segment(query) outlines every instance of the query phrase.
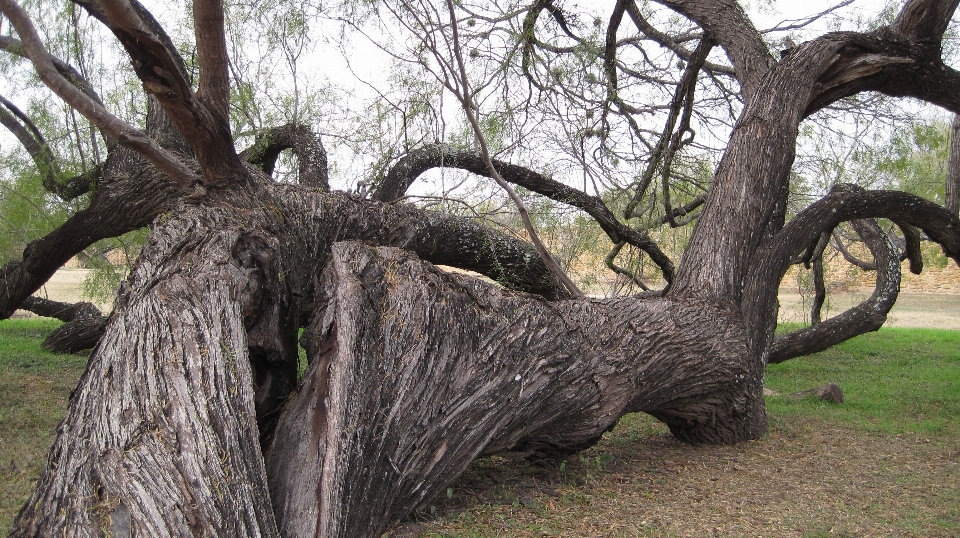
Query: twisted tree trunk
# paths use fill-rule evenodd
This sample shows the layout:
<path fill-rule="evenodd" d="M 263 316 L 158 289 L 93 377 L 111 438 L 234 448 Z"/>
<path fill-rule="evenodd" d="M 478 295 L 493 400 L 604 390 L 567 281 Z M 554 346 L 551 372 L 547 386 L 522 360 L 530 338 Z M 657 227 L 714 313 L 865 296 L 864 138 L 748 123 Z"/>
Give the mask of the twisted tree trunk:
<path fill-rule="evenodd" d="M 666 422 L 676 436 L 693 443 L 732 443 L 760 435 L 765 418 L 755 401 L 760 387 L 750 387 L 743 359 L 747 352 L 738 315 L 708 302 L 634 298 L 548 302 L 530 295 L 507 292 L 474 279 L 443 273 L 404 251 L 339 242 L 318 290 L 318 307 L 304 337 L 311 368 L 282 418 L 268 461 L 268 479 L 282 536 L 378 536 L 414 509 L 438 495 L 479 455 L 511 452 L 538 459 L 558 457 L 591 446 L 627 412 L 646 411 Z"/>

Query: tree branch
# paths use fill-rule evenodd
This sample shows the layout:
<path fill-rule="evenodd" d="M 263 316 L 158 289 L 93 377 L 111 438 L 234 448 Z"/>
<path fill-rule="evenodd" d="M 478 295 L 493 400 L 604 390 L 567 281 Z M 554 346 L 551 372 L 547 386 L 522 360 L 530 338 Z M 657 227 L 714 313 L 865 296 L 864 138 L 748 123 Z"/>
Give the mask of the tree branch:
<path fill-rule="evenodd" d="M 899 293 L 900 275 L 899 257 L 895 246 L 887 235 L 873 220 L 853 220 L 852 224 L 867 245 L 873 255 L 878 267 L 875 289 L 871 297 L 859 305 L 839 315 L 811 326 L 779 337 L 775 340 L 771 348 L 768 363 L 775 364 L 797 357 L 819 352 L 861 334 L 879 329 L 886 320 L 887 314 L 894 304 Z"/>
<path fill-rule="evenodd" d="M 748 103 L 753 100 L 765 75 L 776 63 L 761 35 L 738 3 L 733 0 L 656 0 L 666 6 L 689 18 L 709 33 L 723 48 L 734 67 L 736 77 L 741 84 L 744 101 Z"/>
<path fill-rule="evenodd" d="M 670 50 L 685 61 L 690 62 L 694 52 L 689 50 L 684 47 L 671 36 L 656 29 L 643 15 L 635 1 L 630 1 L 627 5 L 627 12 L 639 31 L 646 36 L 662 46 Z M 703 62 L 703 66 L 705 70 L 715 73 L 719 73 L 732 76 L 736 76 L 736 70 L 727 66 L 709 62 Z"/>
<path fill-rule="evenodd" d="M 103 101 L 89 82 L 75 68 L 52 55 L 48 53 L 47 58 L 61 75 L 85 94 L 103 107 Z M 21 41 L 9 36 L 0 36 L 0 49 L 4 50 L 9 53 L 22 57 L 28 58 Z"/>
<path fill-rule="evenodd" d="M 955 215 L 960 211 L 960 114 L 955 114 L 951 125 L 950 136 L 950 152 L 947 169 L 945 191 L 945 200 L 944 207 L 951 213 Z"/>
<path fill-rule="evenodd" d="M 216 118 L 225 124 L 229 122 L 230 82 L 228 68 L 228 58 L 225 39 L 223 5 L 222 0 L 193 0 L 194 26 L 197 45 L 197 58 L 200 74 L 197 98 L 202 100 L 214 112 Z"/>
<path fill-rule="evenodd" d="M 80 4 L 106 24 L 122 43 L 145 90 L 158 100 L 179 132 L 184 136 L 196 156 L 203 175 L 202 182 L 209 187 L 222 187 L 247 178 L 243 165 L 235 151 L 229 125 L 229 87 L 222 18 L 222 5 L 215 0 L 194 3 L 198 41 L 198 59 L 201 63 L 201 93 L 194 95 L 187 79 L 182 60 L 163 30 L 150 13 L 135 0 L 104 0 L 100 5 L 92 4 L 87 0 L 79 0 Z M 201 22 L 211 27 L 200 29 Z"/>
<path fill-rule="evenodd" d="M 889 29 L 911 42 L 935 49 L 939 55 L 942 43 L 942 37 L 948 26 L 960 0 L 912 0 L 906 3 Z"/>
<path fill-rule="evenodd" d="M 594 218 L 613 243 L 626 242 L 646 252 L 661 270 L 667 283 L 672 282 L 674 271 L 673 262 L 648 235 L 628 227 L 617 219 L 600 198 L 592 196 L 524 167 L 498 160 L 491 160 L 492 164 L 504 180 L 562 203 L 581 209 Z M 386 178 L 370 198 L 374 200 L 386 202 L 399 199 L 416 178 L 429 169 L 440 167 L 458 168 L 486 177 L 492 177 L 481 156 L 474 152 L 455 149 L 445 144 L 432 144 L 412 151 L 403 157 L 389 170 Z"/>
<path fill-rule="evenodd" d="M 277 160 L 282 150 L 291 149 L 298 159 L 300 184 L 329 191 L 328 173 L 326 152 L 319 137 L 306 126 L 291 123 L 278 127 L 271 128 L 257 134 L 254 145 L 240 153 L 240 159 L 256 165 L 268 175 L 272 175 Z"/>
<path fill-rule="evenodd" d="M 89 97 L 60 74 L 43 45 L 32 23 L 26 14 L 14 0 L 0 0 L 0 10 L 9 20 L 20 36 L 27 55 L 31 60 L 41 80 L 71 106 L 124 145 L 142 155 L 176 182 L 183 186 L 191 186 L 199 180 L 198 176 L 172 154 L 162 148 L 153 140 L 140 131 L 110 113 L 99 103 Z"/>
<path fill-rule="evenodd" d="M 758 332 L 757 339 L 758 345 L 771 341 L 776 318 L 775 314 L 777 307 L 776 286 L 769 286 L 769 282 L 778 282 L 789 267 L 791 258 L 801 252 L 824 231 L 831 230 L 842 222 L 861 219 L 886 218 L 922 229 L 930 239 L 940 244 L 946 255 L 960 265 L 960 219 L 937 204 L 908 193 L 897 191 L 865 191 L 858 186 L 842 184 L 835 187 L 830 194 L 803 210 L 782 229 L 754 258 L 756 262 L 745 286 L 743 307 L 747 326 Z M 899 255 L 894 254 L 892 262 L 884 258 L 877 258 L 878 267 L 884 263 L 894 264 L 899 275 Z M 888 280 L 880 288 L 894 286 L 893 280 Z M 891 292 L 880 289 L 885 298 Z M 898 275 L 895 285 L 900 286 Z"/>
<path fill-rule="evenodd" d="M 0 124 L 4 125 L 20 142 L 31 156 L 41 175 L 44 187 L 50 192 L 67 201 L 71 200 L 91 190 L 102 176 L 103 170 L 103 165 L 98 165 L 85 173 L 66 179 L 62 179 L 57 160 L 49 146 L 37 127 L 12 103 L 0 95 Z"/>
<path fill-rule="evenodd" d="M 459 41 L 458 25 L 452 0 L 447 0 L 446 4 L 449 15 L 452 34 L 452 50 L 456 63 L 456 69 L 449 65 L 450 73 L 455 83 L 445 78 L 444 83 L 460 102 L 472 129 L 485 165 L 491 177 L 508 195 L 516 207 L 529 237 L 540 256 L 560 282 L 575 296 L 583 296 L 582 292 L 564 272 L 543 244 L 532 223 L 523 202 L 512 188 L 506 183 L 493 165 L 483 132 L 476 117 L 476 107 L 473 100 Z M 438 49 L 434 49 L 434 56 L 443 63 L 443 58 Z"/>

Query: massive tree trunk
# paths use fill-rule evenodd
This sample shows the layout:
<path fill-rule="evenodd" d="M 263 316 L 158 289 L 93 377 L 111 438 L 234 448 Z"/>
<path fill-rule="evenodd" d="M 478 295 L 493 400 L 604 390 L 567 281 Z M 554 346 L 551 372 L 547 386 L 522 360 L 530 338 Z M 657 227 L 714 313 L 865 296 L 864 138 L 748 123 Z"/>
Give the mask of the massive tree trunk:
<path fill-rule="evenodd" d="M 378 250 L 355 243 L 330 244 L 340 236 L 365 237 L 383 230 L 375 212 L 383 206 L 346 197 L 277 187 L 276 205 L 266 211 L 186 206 L 156 228 L 128 282 L 71 404 L 36 494 L 17 518 L 14 536 L 83 535 L 87 529 L 109 527 L 114 535 L 168 535 L 255 536 L 276 534 L 268 478 L 283 535 L 299 536 L 312 525 L 323 536 L 375 536 L 450 483 L 478 454 L 513 451 L 543 458 L 581 449 L 595 442 L 624 412 L 645 410 L 666 421 L 677 435 L 692 442 L 728 443 L 758 435 L 742 417 L 756 407 L 741 360 L 745 349 L 738 317 L 710 302 L 639 299 L 546 302 L 542 297 L 505 291 L 471 278 L 446 275 L 402 250 Z M 297 318 L 313 312 L 306 335 L 312 368 L 276 431 L 277 410 L 295 384 Z M 275 438 L 267 476 L 260 447 Z M 421 246 L 415 234 L 405 243 Z"/>
<path fill-rule="evenodd" d="M 731 443 L 761 434 L 746 417 L 755 409 L 755 393 L 742 362 L 746 349 L 738 315 L 709 301 L 629 298 L 548 302 L 534 296 L 507 292 L 470 278 L 446 274 L 398 249 L 376 249 L 355 243 L 338 243 L 318 291 L 318 307 L 304 336 L 311 367 L 283 416 L 267 463 L 271 493 L 282 536 L 377 536 L 420 505 L 433 499 L 479 455 L 510 452 L 537 459 L 556 458 L 592 445 L 626 412 L 645 411 L 665 421 L 677 437 L 693 443 Z"/>
<path fill-rule="evenodd" d="M 277 273 L 256 264 L 269 257 L 277 245 L 266 235 L 243 231 L 245 223 L 222 211 L 194 207 L 173 222 L 157 228 L 129 280 L 105 334 L 92 356 L 71 402 L 35 494 L 20 513 L 11 536 L 89 536 L 98 531 L 117 536 L 277 536 L 267 491 L 254 403 L 254 381 L 247 335 L 259 319 L 258 302 L 278 287 Z"/>

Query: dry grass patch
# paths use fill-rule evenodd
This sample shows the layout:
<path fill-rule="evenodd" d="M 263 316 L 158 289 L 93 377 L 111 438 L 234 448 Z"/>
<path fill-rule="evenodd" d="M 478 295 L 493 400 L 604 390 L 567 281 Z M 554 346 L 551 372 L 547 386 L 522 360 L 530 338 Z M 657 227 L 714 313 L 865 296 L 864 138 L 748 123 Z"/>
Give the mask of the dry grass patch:
<path fill-rule="evenodd" d="M 467 476 L 452 488 L 452 498 L 439 501 L 436 519 L 407 523 L 390 536 L 470 537 L 477 536 L 531 537 L 738 536 L 762 537 L 869 536 L 960 536 L 960 455 L 953 443 L 907 435 L 893 436 L 861 432 L 820 419 L 796 418 L 776 422 L 766 438 L 732 447 L 693 447 L 677 442 L 652 419 L 641 415 L 626 417 L 619 433 L 616 429 L 599 445 L 566 463 L 564 471 L 531 468 L 527 463 L 492 458 L 477 463 Z"/>

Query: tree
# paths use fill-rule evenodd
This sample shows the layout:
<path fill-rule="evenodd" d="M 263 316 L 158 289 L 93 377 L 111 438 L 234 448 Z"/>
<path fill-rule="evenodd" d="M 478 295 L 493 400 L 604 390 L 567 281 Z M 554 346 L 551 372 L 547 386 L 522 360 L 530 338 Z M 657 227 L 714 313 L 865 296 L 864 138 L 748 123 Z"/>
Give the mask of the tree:
<path fill-rule="evenodd" d="M 154 222 L 151 236 L 123 288 L 60 428 L 37 490 L 16 519 L 13 536 L 83 535 L 378 536 L 410 511 L 437 495 L 480 454 L 511 452 L 546 460 L 590 446 L 626 412 L 645 411 L 666 423 L 677 438 L 694 443 L 723 444 L 755 439 L 767 430 L 761 384 L 767 361 L 812 352 L 881 325 L 899 284 L 898 251 L 867 219 L 884 218 L 921 230 L 960 263 L 960 223 L 955 212 L 908 193 L 839 185 L 787 221 L 787 200 L 799 126 L 805 118 L 838 100 L 867 91 L 917 98 L 960 113 L 960 73 L 943 62 L 942 39 L 960 0 L 909 0 L 890 22 L 869 32 L 831 32 L 775 55 L 738 4 L 729 0 L 660 0 L 696 29 L 678 36 L 659 33 L 634 1 L 618 0 L 606 25 L 598 23 L 606 48 L 591 53 L 602 65 L 601 146 L 613 145 L 613 118 L 622 118 L 626 138 L 648 136 L 634 119 L 640 112 L 621 90 L 618 51 L 637 42 L 617 37 L 628 23 L 684 60 L 663 128 L 623 212 L 631 218 L 659 176 L 666 223 L 680 216 L 669 199 L 672 163 L 688 138 L 695 101 L 692 80 L 724 74 L 737 82 L 742 108 L 702 202 L 688 248 L 676 270 L 649 235 L 618 220 L 600 198 L 504 162 L 490 162 L 506 180 L 582 209 L 598 220 L 613 243 L 630 243 L 659 259 L 669 288 L 633 297 L 570 300 L 530 246 L 471 221 L 325 190 L 318 144 L 295 127 L 263 137 L 250 152 L 236 152 L 230 126 L 230 81 L 222 4 L 211 0 L 194 1 L 196 87 L 160 24 L 135 0 L 76 1 L 112 31 L 128 54 L 150 102 L 144 131 L 112 115 L 46 51 L 28 15 L 12 0 L 0 0 L 0 7 L 43 82 L 103 131 L 112 148 L 91 203 L 0 271 L 0 311 L 5 317 L 70 255 L 94 239 Z M 874 297 L 856 310 L 775 340 L 777 284 L 791 263 L 812 257 L 837 224 L 854 221 L 882 270 Z M 504 20 L 521 22 L 520 54 L 504 58 L 528 80 L 532 98 L 558 95 L 537 79 L 550 49 L 567 50 L 536 37 L 542 15 L 577 41 L 563 10 L 549 0 L 537 0 Z M 267 175 L 281 146 L 300 151 L 301 185 L 277 184 Z M 460 55 L 472 45 L 440 40 L 473 15 L 456 11 L 424 32 Z M 421 259 L 480 270 L 524 294 L 444 272 Z M 404 182 L 449 153 L 435 145 L 407 162 Z M 296 338 L 301 326 L 311 367 L 298 385 Z M 397 19 L 408 24 L 412 12 L 437 22 L 444 13 L 422 3 Z M 728 64 L 707 62 L 714 44 L 724 51 Z"/>

